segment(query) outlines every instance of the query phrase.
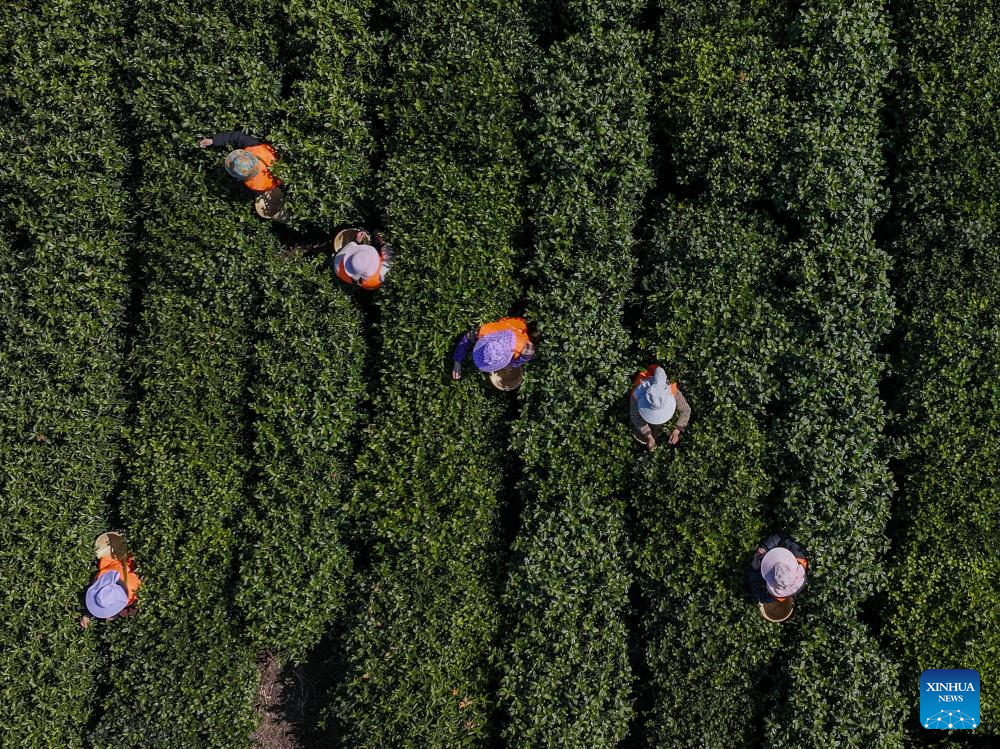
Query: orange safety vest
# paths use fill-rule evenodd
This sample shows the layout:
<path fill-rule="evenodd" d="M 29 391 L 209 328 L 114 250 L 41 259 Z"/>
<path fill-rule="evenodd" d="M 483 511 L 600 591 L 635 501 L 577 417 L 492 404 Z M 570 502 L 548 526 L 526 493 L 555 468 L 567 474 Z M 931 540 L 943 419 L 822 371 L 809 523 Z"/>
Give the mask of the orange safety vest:
<path fill-rule="evenodd" d="M 344 282 L 350 285 L 356 284 L 362 288 L 368 290 L 373 290 L 379 288 L 382 282 L 381 277 L 381 272 L 383 261 L 380 253 L 378 267 L 374 273 L 358 285 L 355 280 L 346 270 L 346 264 L 343 257 L 337 262 L 336 273 L 337 277 Z"/>
<path fill-rule="evenodd" d="M 253 177 L 243 181 L 245 187 L 255 192 L 266 192 L 280 185 L 280 181 L 275 178 L 268 168 L 277 160 L 277 155 L 274 149 L 268 144 L 258 144 L 244 149 L 259 159 L 263 165 L 259 172 Z"/>
<path fill-rule="evenodd" d="M 98 559 L 99 566 L 97 576 L 109 571 L 114 571 L 118 572 L 126 586 L 128 594 L 128 606 L 137 601 L 137 591 L 141 584 L 141 580 L 135 572 L 135 566 L 133 558 L 129 557 L 127 561 L 128 565 L 127 575 L 121 561 L 113 558 L 109 555 Z"/>
<path fill-rule="evenodd" d="M 514 332 L 515 338 L 513 351 L 514 357 L 518 357 L 530 339 L 527 333 L 527 325 L 525 319 L 516 317 L 504 317 L 498 321 L 480 326 L 478 330 L 478 336 L 481 337 L 494 333 L 510 330 Z"/>
<path fill-rule="evenodd" d="M 653 377 L 658 365 L 653 363 L 646 370 L 638 372 L 633 381 L 633 386 L 630 392 L 631 398 L 636 398 L 635 393 L 638 386 L 643 382 Z M 680 390 L 676 383 L 670 383 L 670 392 L 675 398 Z"/>

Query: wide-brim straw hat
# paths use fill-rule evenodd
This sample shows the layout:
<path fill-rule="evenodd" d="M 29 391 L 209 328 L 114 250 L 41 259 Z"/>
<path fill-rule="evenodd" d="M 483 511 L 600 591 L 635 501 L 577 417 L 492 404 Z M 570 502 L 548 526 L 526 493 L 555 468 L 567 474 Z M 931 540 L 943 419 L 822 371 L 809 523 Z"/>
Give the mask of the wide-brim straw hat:
<path fill-rule="evenodd" d="M 514 358 L 515 333 L 511 330 L 502 330 L 479 337 L 473 348 L 472 355 L 474 364 L 480 371 L 490 373 L 506 368 Z"/>
<path fill-rule="evenodd" d="M 255 155 L 248 151 L 243 149 L 236 149 L 228 154 L 225 161 L 225 167 L 227 172 L 235 179 L 244 180 L 250 179 L 259 174 L 261 167 L 261 162 Z"/>
<path fill-rule="evenodd" d="M 520 387 L 524 379 L 524 367 L 509 367 L 504 369 L 499 370 L 489 373 L 489 379 L 493 386 L 499 390 L 504 391 L 511 391 Z"/>
<path fill-rule="evenodd" d="M 783 598 L 795 595 L 802 587 L 805 581 L 805 571 L 791 551 L 783 547 L 777 547 L 767 552 L 761 561 L 760 571 L 769 592 L 777 598 Z"/>

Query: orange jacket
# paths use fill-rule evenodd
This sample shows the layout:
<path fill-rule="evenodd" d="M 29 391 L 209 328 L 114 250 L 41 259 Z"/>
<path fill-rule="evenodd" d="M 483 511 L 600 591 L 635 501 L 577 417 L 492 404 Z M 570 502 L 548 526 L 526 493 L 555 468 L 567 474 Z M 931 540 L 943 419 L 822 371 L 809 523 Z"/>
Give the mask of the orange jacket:
<path fill-rule="evenodd" d="M 273 175 L 269 169 L 277 159 L 277 155 L 275 151 L 270 145 L 262 143 L 257 145 L 249 146 L 244 149 L 259 159 L 263 165 L 259 172 L 253 177 L 243 181 L 244 186 L 253 192 L 265 192 L 282 184 Z"/>
<path fill-rule="evenodd" d="M 514 357 L 519 357 L 526 344 L 530 342 L 527 332 L 526 319 L 517 317 L 504 317 L 498 321 L 480 326 L 477 333 L 479 337 L 507 330 L 513 331 L 515 335 L 515 339 L 513 351 Z"/>
<path fill-rule="evenodd" d="M 128 595 L 128 605 L 133 604 L 137 599 L 137 591 L 141 584 L 141 580 L 135 572 L 135 565 L 133 557 L 129 557 L 127 561 L 128 566 L 127 573 L 123 566 L 122 562 L 114 559 L 109 555 L 101 558 L 98 561 L 99 565 L 97 577 L 106 572 L 111 571 L 117 571 L 125 584 Z"/>

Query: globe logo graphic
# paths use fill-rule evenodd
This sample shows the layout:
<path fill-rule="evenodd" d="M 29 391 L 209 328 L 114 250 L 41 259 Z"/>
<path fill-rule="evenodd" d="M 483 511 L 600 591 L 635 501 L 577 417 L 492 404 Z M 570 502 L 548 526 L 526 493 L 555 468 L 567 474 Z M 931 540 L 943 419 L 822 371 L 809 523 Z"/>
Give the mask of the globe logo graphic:
<path fill-rule="evenodd" d="M 974 729 L 978 724 L 978 720 L 964 713 L 960 710 L 943 710 L 931 716 L 925 717 L 923 722 L 924 728 L 941 729 Z"/>

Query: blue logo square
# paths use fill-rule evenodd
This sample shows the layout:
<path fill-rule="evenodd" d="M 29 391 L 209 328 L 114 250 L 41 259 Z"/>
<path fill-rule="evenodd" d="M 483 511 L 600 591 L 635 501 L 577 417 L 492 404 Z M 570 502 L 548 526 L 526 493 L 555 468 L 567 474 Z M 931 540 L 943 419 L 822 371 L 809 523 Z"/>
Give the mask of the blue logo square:
<path fill-rule="evenodd" d="M 920 723 L 924 728 L 949 730 L 977 728 L 980 722 L 980 677 L 977 671 L 970 669 L 928 669 L 921 674 Z"/>

